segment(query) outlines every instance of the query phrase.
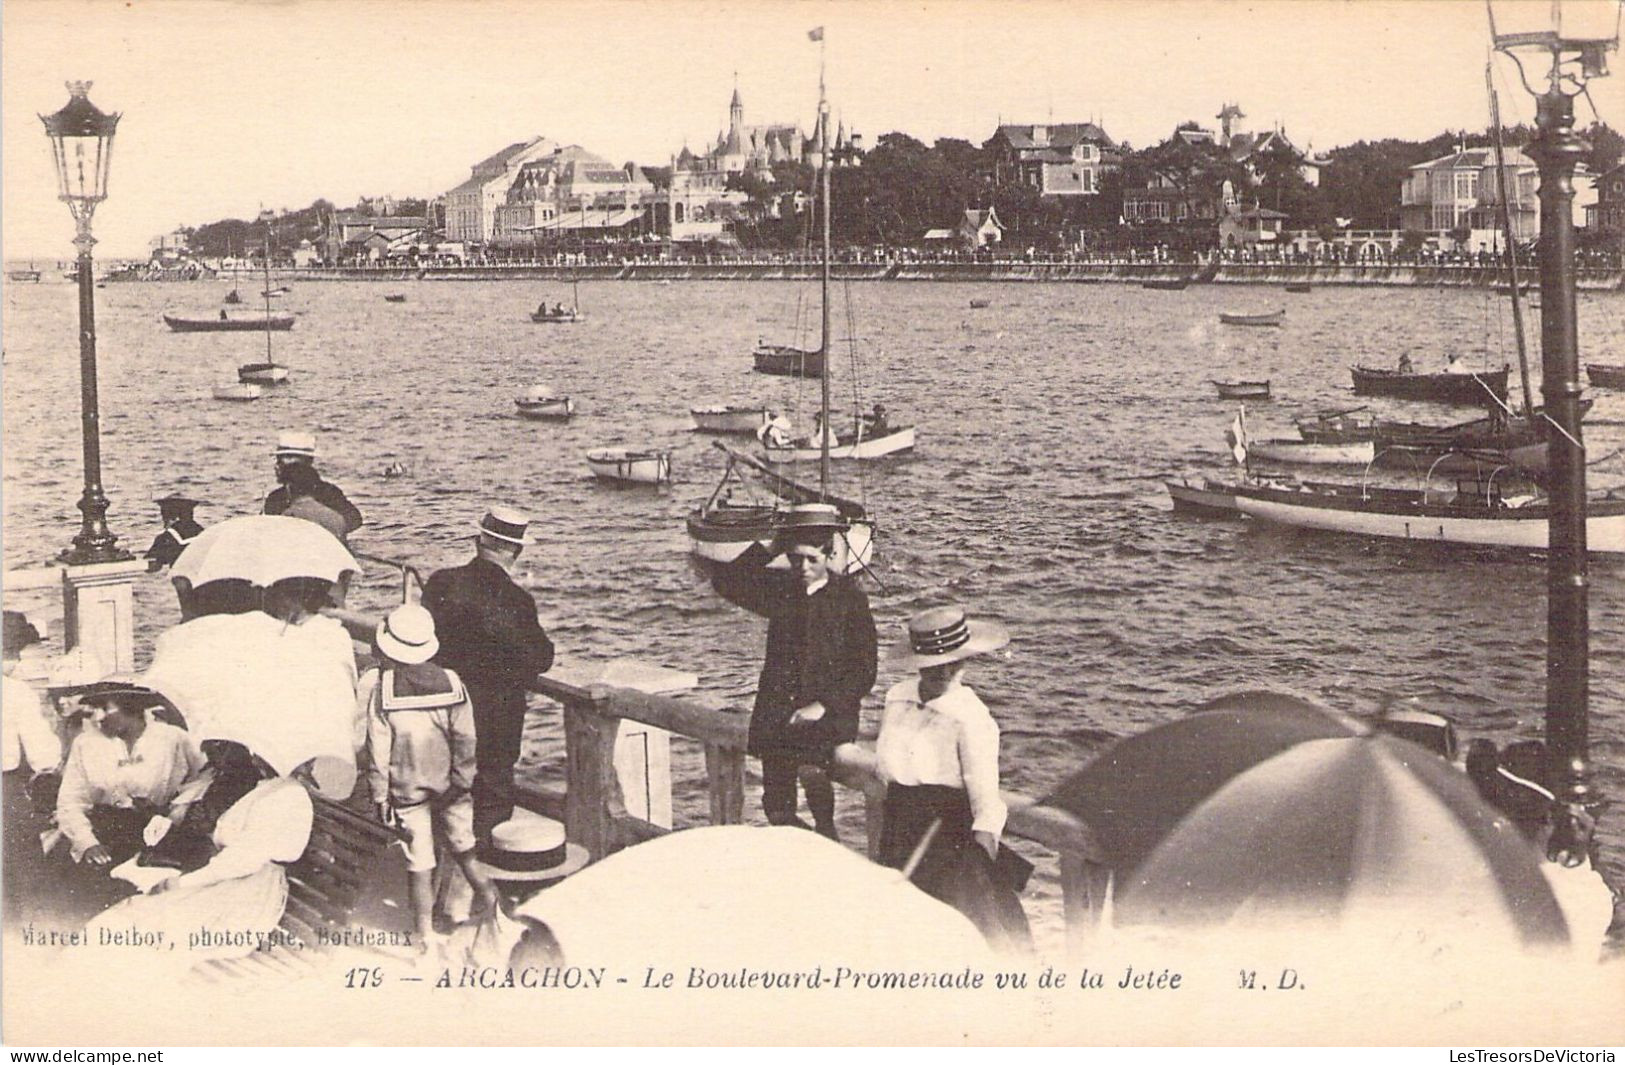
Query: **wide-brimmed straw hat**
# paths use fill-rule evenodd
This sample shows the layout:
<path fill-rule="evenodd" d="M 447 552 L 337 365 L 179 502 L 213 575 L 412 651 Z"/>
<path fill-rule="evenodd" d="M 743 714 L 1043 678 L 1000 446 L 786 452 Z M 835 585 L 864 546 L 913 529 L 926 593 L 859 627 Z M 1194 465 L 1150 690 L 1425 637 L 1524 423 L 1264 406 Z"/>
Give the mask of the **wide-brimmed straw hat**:
<path fill-rule="evenodd" d="M 588 863 L 590 855 L 584 847 L 566 840 L 563 825 L 553 819 L 517 807 L 512 816 L 492 829 L 490 847 L 482 847 L 475 865 L 493 880 L 500 882 L 525 882 L 561 879 L 578 871 Z"/>
<path fill-rule="evenodd" d="M 85 708 L 101 705 L 116 699 L 122 709 L 131 712 L 151 710 L 158 719 L 182 728 L 186 727 L 185 717 L 173 700 L 157 689 L 145 683 L 138 675 L 126 673 L 114 673 L 88 685 L 76 692 L 80 706 Z"/>
<path fill-rule="evenodd" d="M 793 506 L 778 517 L 774 527 L 774 545 L 776 550 L 782 550 L 790 546 L 826 540 L 830 534 L 848 529 L 850 525 L 832 504 L 812 503 Z"/>
<path fill-rule="evenodd" d="M 418 604 L 403 604 L 386 616 L 375 628 L 375 641 L 380 651 L 394 661 L 406 664 L 416 664 L 427 662 L 435 656 L 439 649 L 434 620 L 428 610 Z"/>
<path fill-rule="evenodd" d="M 273 455 L 309 458 L 315 458 L 317 451 L 316 437 L 314 433 L 303 431 L 282 431 L 278 436 Z"/>
<path fill-rule="evenodd" d="M 494 505 L 487 512 L 478 525 L 478 529 L 481 534 L 504 542 L 522 546 L 527 543 L 526 534 L 529 523 L 528 516 L 510 507 Z"/>
<path fill-rule="evenodd" d="M 968 619 L 960 606 L 948 605 L 918 612 L 908 620 L 906 639 L 895 645 L 888 660 L 903 668 L 915 670 L 959 661 L 996 650 L 1006 645 L 1010 639 L 1008 631 L 997 622 Z"/>

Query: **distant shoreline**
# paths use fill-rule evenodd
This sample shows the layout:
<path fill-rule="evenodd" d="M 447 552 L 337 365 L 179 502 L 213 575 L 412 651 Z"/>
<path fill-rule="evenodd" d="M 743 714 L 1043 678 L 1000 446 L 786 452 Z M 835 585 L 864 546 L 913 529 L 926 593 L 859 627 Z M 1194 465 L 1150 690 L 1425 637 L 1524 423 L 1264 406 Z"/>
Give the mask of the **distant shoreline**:
<path fill-rule="evenodd" d="M 733 262 L 647 262 L 576 265 L 529 264 L 408 267 L 329 267 L 277 268 L 277 280 L 390 282 L 535 280 L 552 281 L 805 281 L 819 278 L 818 263 L 741 261 Z M 831 268 L 835 279 L 875 281 L 1114 283 L 1122 284 L 1189 279 L 1202 267 L 1194 264 L 1101 262 L 1007 262 L 837 263 Z M 1510 285 L 1505 268 L 1456 265 L 1307 265 L 1238 263 L 1221 265 L 1210 282 L 1191 280 L 1190 284 L 1300 284 L 1366 287 L 1431 287 L 1479 289 Z M 1579 268 L 1578 286 L 1581 290 L 1625 292 L 1625 269 Z M 1520 274 L 1520 283 L 1537 292 L 1538 282 L 1533 270 Z"/>

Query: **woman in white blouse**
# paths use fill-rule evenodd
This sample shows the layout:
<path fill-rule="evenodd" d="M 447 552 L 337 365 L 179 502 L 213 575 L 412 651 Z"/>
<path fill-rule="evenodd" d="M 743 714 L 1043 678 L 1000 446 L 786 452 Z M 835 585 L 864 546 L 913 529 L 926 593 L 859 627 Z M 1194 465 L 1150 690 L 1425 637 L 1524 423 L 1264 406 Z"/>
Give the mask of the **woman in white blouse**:
<path fill-rule="evenodd" d="M 956 907 L 974 922 L 994 947 L 1030 948 L 1031 936 L 1012 880 L 1025 878 L 1005 871 L 1026 864 L 1011 853 L 1008 861 L 998 861 L 1007 809 L 999 794 L 999 729 L 987 707 L 962 679 L 969 659 L 1003 647 L 1010 637 L 997 623 L 968 620 L 960 607 L 947 606 L 919 612 L 908 622 L 908 639 L 893 656 L 894 663 L 920 672 L 918 677 L 899 682 L 888 691 L 877 747 L 879 771 L 887 783 L 880 861 L 896 868 L 906 868 L 923 842 L 930 840 L 914 867 L 911 879 L 926 892 Z"/>

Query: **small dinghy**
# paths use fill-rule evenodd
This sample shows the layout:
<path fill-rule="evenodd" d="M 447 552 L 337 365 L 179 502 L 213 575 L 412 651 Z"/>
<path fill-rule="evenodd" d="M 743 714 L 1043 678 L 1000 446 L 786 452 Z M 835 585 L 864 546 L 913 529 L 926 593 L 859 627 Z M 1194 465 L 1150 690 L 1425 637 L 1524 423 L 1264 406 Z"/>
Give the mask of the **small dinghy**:
<path fill-rule="evenodd" d="M 586 461 L 593 474 L 600 479 L 627 483 L 650 484 L 669 483 L 671 479 L 671 451 L 666 449 L 600 448 L 586 453 Z"/>
<path fill-rule="evenodd" d="M 1274 312 L 1258 314 L 1220 313 L 1219 317 L 1220 323 L 1241 326 L 1268 327 L 1277 327 L 1281 325 L 1285 314 L 1285 308 Z"/>
<path fill-rule="evenodd" d="M 286 366 L 272 362 L 248 363 L 236 369 L 239 382 L 263 385 L 285 383 L 289 376 L 289 370 Z"/>
<path fill-rule="evenodd" d="M 1347 443 L 1319 443 L 1290 439 L 1273 439 L 1247 442 L 1248 454 L 1256 459 L 1274 463 L 1300 465 L 1340 465 L 1363 466 L 1371 463 L 1375 455 L 1375 444 L 1371 440 Z"/>
<path fill-rule="evenodd" d="M 263 386 L 255 383 L 242 381 L 230 381 L 220 383 L 213 386 L 212 393 L 214 399 L 228 401 L 247 401 L 259 399 L 263 394 Z"/>
<path fill-rule="evenodd" d="M 543 386 L 533 386 L 515 398 L 514 402 L 521 417 L 542 420 L 564 420 L 570 418 L 574 412 L 572 400 L 567 396 L 560 396 Z"/>
<path fill-rule="evenodd" d="M 988 309 L 991 305 L 991 300 L 987 299 L 970 299 L 969 304 L 971 309 Z"/>
<path fill-rule="evenodd" d="M 402 303 L 406 302 L 406 296 L 403 294 L 386 294 L 384 298 L 386 302 L 395 303 Z"/>
<path fill-rule="evenodd" d="M 1269 399 L 1271 394 L 1270 389 L 1270 379 L 1259 381 L 1238 380 L 1234 381 L 1211 381 L 1217 390 L 1219 397 L 1225 399 Z"/>
<path fill-rule="evenodd" d="M 726 405 L 689 408 L 698 431 L 711 433 L 754 434 L 769 422 L 773 412 L 762 406 L 743 406 Z"/>

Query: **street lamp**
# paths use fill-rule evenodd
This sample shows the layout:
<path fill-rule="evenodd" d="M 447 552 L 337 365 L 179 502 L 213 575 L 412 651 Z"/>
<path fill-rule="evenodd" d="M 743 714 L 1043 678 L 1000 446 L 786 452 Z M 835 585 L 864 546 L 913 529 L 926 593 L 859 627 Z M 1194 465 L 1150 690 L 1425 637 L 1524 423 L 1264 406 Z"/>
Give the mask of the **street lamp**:
<path fill-rule="evenodd" d="M 40 116 L 54 152 L 60 200 L 67 203 L 76 223 L 77 273 L 79 296 L 81 393 L 84 488 L 78 507 L 84 515 L 80 532 L 60 559 L 71 565 L 126 561 L 134 556 L 117 546 L 117 537 L 109 531 L 105 518 L 109 505 L 101 484 L 92 248 L 91 222 L 94 209 L 106 196 L 112 144 L 120 115 L 103 113 L 88 100 L 89 82 L 69 82 L 70 100 L 63 108 L 51 116 Z"/>
<path fill-rule="evenodd" d="M 1582 0 L 1567 9 L 1518 1 L 1490 8 L 1490 23 L 1496 49 L 1513 58 L 1526 89 L 1535 97 L 1537 134 L 1530 148 L 1541 174 L 1539 263 L 1542 297 L 1542 389 L 1546 414 L 1553 424 L 1547 443 L 1551 509 L 1549 518 L 1546 742 L 1553 789 L 1559 808 L 1548 849 L 1550 856 L 1570 866 L 1583 861 L 1596 822 L 1586 807 L 1596 800 L 1588 779 L 1588 662 L 1589 656 L 1585 457 L 1582 440 L 1577 340 L 1575 243 L 1572 216 L 1574 167 L 1589 148 L 1575 131 L 1573 97 L 1585 92 L 1588 80 L 1607 75 L 1607 53 L 1618 48 L 1620 4 Z"/>

